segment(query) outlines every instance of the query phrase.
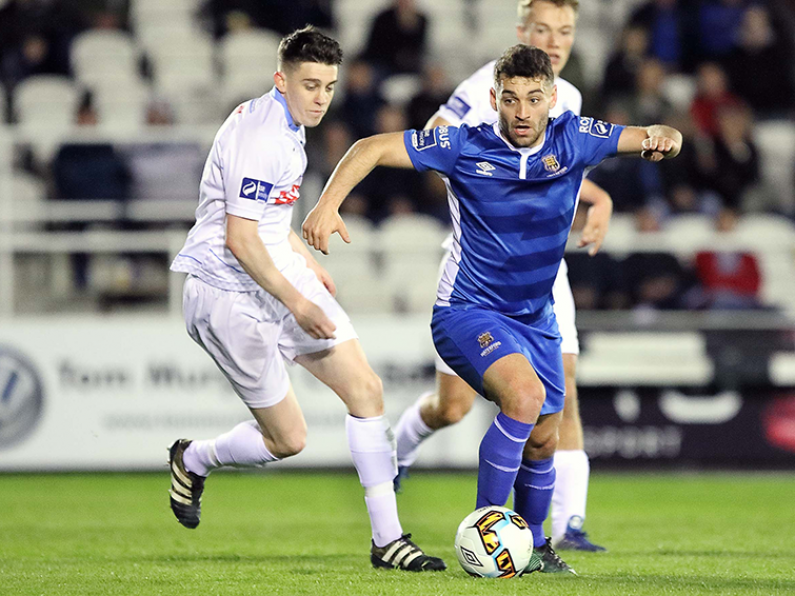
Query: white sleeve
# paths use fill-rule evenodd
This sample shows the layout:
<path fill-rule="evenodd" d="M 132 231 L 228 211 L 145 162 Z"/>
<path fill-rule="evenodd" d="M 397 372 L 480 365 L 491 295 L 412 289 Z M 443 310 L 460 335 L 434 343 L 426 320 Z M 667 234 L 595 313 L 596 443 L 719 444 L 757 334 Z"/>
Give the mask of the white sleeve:
<path fill-rule="evenodd" d="M 491 108 L 490 97 L 490 91 L 492 87 L 493 69 L 494 62 L 490 62 L 477 71 L 467 79 L 460 83 L 446 103 L 439 108 L 436 115 L 444 119 L 454 126 L 465 124 L 473 127 L 485 122 L 492 123 L 497 120 L 497 113 Z"/>
<path fill-rule="evenodd" d="M 286 161 L 277 135 L 269 135 L 262 127 L 256 126 L 247 127 L 242 121 L 226 140 L 226 146 L 221 150 L 226 213 L 248 219 L 257 220 L 261 219 L 271 193 L 283 175 Z"/>
<path fill-rule="evenodd" d="M 582 105 L 582 96 L 580 92 L 574 85 L 567 81 L 559 78 L 557 81 L 558 91 L 558 104 L 559 114 L 565 113 L 566 111 L 570 111 L 576 115 L 581 115 Z"/>

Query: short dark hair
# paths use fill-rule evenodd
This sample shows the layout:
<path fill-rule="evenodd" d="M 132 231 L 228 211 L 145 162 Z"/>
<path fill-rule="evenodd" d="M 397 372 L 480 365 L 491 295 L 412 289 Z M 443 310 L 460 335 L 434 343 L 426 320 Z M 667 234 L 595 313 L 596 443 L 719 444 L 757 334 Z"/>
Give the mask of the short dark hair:
<path fill-rule="evenodd" d="M 303 28 L 293 32 L 282 39 L 278 48 L 278 59 L 279 67 L 294 66 L 304 62 L 312 62 L 329 65 L 339 65 L 342 61 L 342 51 L 338 42 L 322 33 L 312 26 L 308 25 Z"/>
<path fill-rule="evenodd" d="M 522 44 L 518 44 L 506 50 L 496 62 L 494 69 L 494 76 L 495 86 L 500 84 L 501 80 L 519 77 L 534 79 L 545 79 L 550 84 L 554 84 L 555 77 L 549 56 L 542 50 L 536 47 Z"/>

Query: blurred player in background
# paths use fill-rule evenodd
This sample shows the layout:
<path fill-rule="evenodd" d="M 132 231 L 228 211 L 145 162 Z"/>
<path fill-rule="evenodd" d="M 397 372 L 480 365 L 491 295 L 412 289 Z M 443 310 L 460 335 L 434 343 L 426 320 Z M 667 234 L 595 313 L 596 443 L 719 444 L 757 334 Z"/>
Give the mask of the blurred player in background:
<path fill-rule="evenodd" d="M 171 269 L 187 273 L 182 306 L 189 335 L 211 356 L 255 418 L 209 441 L 176 440 L 169 452 L 171 475 L 170 504 L 180 524 L 193 529 L 200 523 L 200 501 L 207 475 L 221 466 L 255 467 L 300 453 L 306 442 L 306 423 L 287 375 L 284 359 L 299 363 L 338 394 L 348 409 L 346 428 L 353 461 L 365 490 L 365 500 L 372 527 L 371 563 L 375 566 L 415 571 L 444 570 L 443 560 L 426 555 L 401 529 L 392 481 L 396 473 L 394 436 L 383 414 L 382 384 L 367 362 L 349 318 L 334 299 L 334 283 L 289 226 L 306 165 L 305 128 L 319 125 L 332 99 L 342 56 L 338 43 L 308 26 L 282 39 L 273 91 L 240 105 L 220 128 L 203 171 L 197 220 Z"/>
<path fill-rule="evenodd" d="M 589 461 L 584 449 L 582 424 L 580 420 L 576 382 L 576 367 L 579 347 L 575 318 L 575 305 L 569 284 L 567 265 L 563 260 L 553 290 L 554 306 L 561 334 L 566 386 L 566 401 L 560 429 L 560 440 L 555 458 L 557 477 L 552 504 L 552 539 L 557 548 L 597 552 L 606 549 L 592 543 L 582 528 L 585 519 L 589 472 Z M 557 87 L 557 103 L 550 113 L 553 118 L 569 111 L 580 115 L 583 98 L 577 88 L 558 76 L 568 61 L 575 36 L 579 0 L 519 0 L 517 34 L 520 42 L 541 48 L 550 56 Z M 416 459 L 421 442 L 437 430 L 458 422 L 471 410 L 476 394 L 436 355 L 437 391 L 423 394 L 416 403 L 405 411 L 396 427 L 399 474 L 396 480 L 396 489 Z M 498 117 L 489 100 L 495 61 L 491 61 L 461 83 L 449 99 L 430 120 L 426 128 L 447 125 L 457 126 L 464 124 L 475 126 L 481 122 L 494 123 Z M 589 254 L 596 254 L 607 231 L 612 208 L 609 195 L 594 183 L 584 180 L 582 188 L 582 200 L 601 206 L 589 212 L 579 245 L 593 244 Z M 452 245 L 452 236 L 445 243 L 447 254 L 442 258 L 445 263 Z"/>
<path fill-rule="evenodd" d="M 585 170 L 616 154 L 634 154 L 654 162 L 679 154 L 681 134 L 668 126 L 625 127 L 565 113 L 554 120 L 548 117 L 557 100 L 554 71 L 546 52 L 521 43 L 507 50 L 495 64 L 491 106 L 498 111 L 498 123 L 377 135 L 356 142 L 338 165 L 318 202 L 303 224 L 304 236 L 312 247 L 327 253 L 330 234 L 338 231 L 346 242 L 350 240 L 338 210 L 346 195 L 377 165 L 437 171 L 447 187 L 454 232 L 454 245 L 440 281 L 431 325 L 435 346 L 442 359 L 474 390 L 499 406 L 500 411 L 480 443 L 476 507 L 504 505 L 514 489 L 513 507 L 528 523 L 534 539 L 534 555 L 526 571 L 569 574 L 574 572 L 557 554 L 543 532 L 555 481 L 553 460 L 564 403 L 564 377 L 560 335 L 552 305 L 552 288 L 565 250 Z"/>

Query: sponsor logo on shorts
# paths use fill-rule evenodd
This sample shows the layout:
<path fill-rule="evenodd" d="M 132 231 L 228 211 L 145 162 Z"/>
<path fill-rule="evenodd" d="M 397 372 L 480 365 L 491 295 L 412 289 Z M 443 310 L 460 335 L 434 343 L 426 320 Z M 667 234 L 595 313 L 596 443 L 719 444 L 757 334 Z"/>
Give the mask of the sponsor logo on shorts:
<path fill-rule="evenodd" d="M 492 344 L 494 341 L 493 335 L 489 332 L 485 332 L 478 336 L 478 341 L 481 348 L 485 348 Z"/>
<path fill-rule="evenodd" d="M 273 184 L 258 180 L 244 177 L 242 180 L 239 197 L 252 200 L 258 200 L 267 201 L 269 194 L 273 187 Z"/>
<path fill-rule="evenodd" d="M 501 346 L 501 342 L 495 341 L 491 332 L 485 332 L 478 336 L 478 342 L 481 348 L 485 348 L 480 353 L 481 357 L 485 357 L 497 349 Z"/>

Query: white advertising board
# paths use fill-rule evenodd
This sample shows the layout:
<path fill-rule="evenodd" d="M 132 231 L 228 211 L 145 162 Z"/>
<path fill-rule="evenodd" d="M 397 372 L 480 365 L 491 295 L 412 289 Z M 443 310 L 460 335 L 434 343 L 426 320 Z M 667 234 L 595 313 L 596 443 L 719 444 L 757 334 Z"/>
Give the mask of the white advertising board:
<path fill-rule="evenodd" d="M 143 318 L 61 317 L 7 320 L 0 322 L 0 471 L 158 469 L 165 466 L 166 448 L 175 438 L 212 438 L 250 416 L 210 358 L 188 337 L 180 319 L 152 316 Z M 401 318 L 376 316 L 355 318 L 354 322 L 371 365 L 384 381 L 386 411 L 394 427 L 401 412 L 423 392 L 433 389 L 433 350 L 427 316 Z M 350 466 L 344 426 L 345 407 L 333 393 L 297 365 L 289 371 L 309 428 L 307 448 L 278 466 Z M 475 467 L 479 441 L 495 411 L 486 401 L 479 399 L 472 414 L 461 424 L 434 435 L 424 447 L 418 465 Z"/>

